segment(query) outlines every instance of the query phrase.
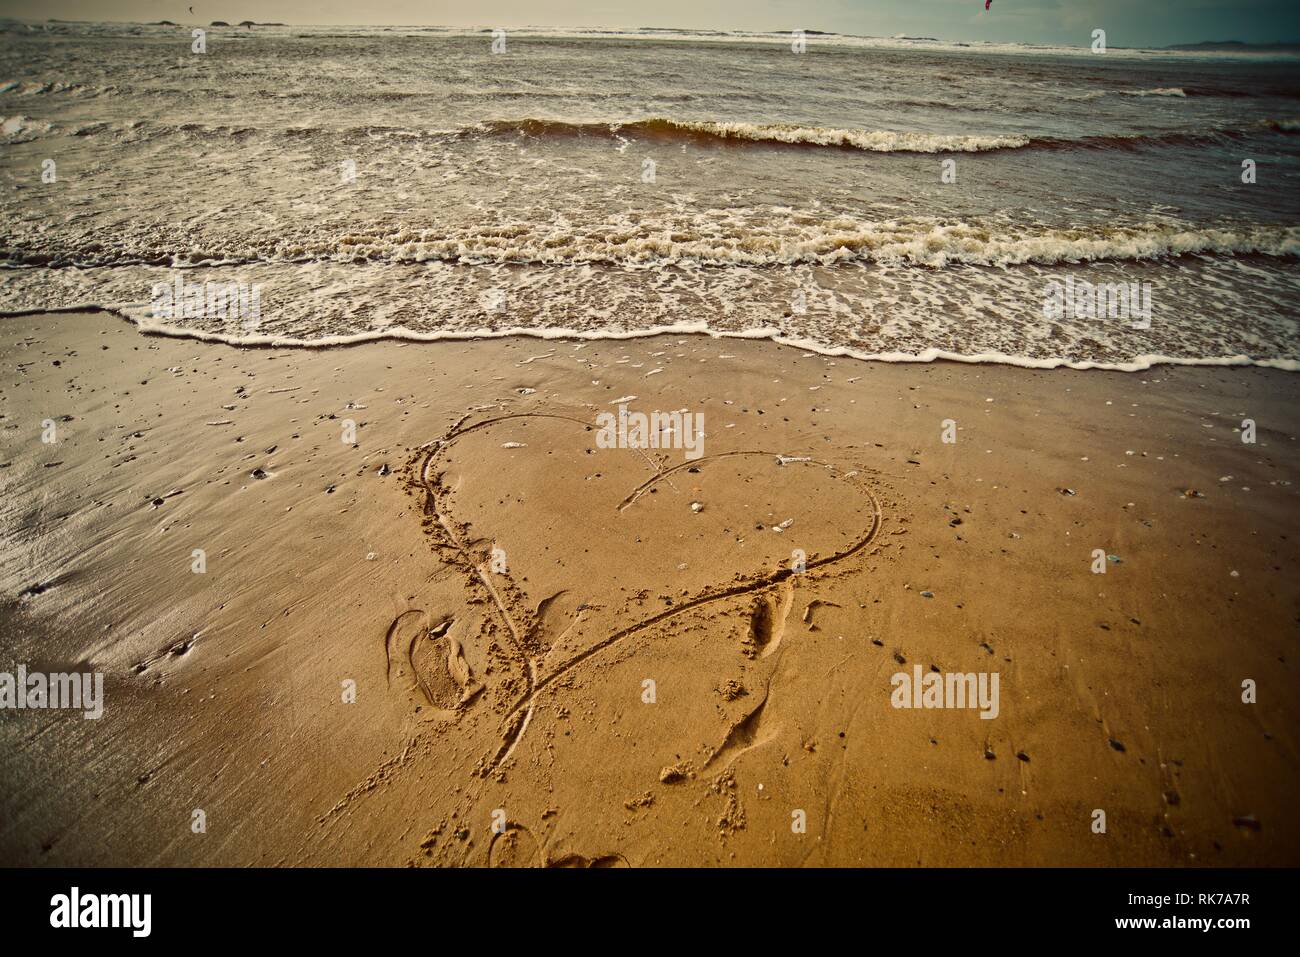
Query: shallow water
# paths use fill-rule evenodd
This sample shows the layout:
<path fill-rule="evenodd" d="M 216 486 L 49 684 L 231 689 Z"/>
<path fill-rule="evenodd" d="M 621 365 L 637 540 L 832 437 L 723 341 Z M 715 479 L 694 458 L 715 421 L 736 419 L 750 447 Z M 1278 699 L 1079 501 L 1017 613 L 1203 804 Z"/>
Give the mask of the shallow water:
<path fill-rule="evenodd" d="M 665 328 L 780 338 L 819 350 L 906 360 L 944 355 L 1018 362 L 1140 368 L 1154 361 L 1245 361 L 1299 367 L 1300 70 L 1295 59 L 1112 50 L 1107 53 L 810 36 L 801 55 L 782 36 L 510 34 L 503 55 L 491 53 L 492 37 L 414 28 L 211 30 L 199 55 L 186 28 L 66 25 L 42 32 L 11 24 L 0 36 L 0 259 L 0 308 L 9 310 L 98 305 L 184 333 L 247 341 L 326 342 L 377 336 L 428 338 L 479 333 L 629 335 Z M 1052 289 L 1066 281 L 1147 286 L 1151 317 L 1046 313 Z M 257 316 L 160 315 L 158 293 L 181 277 L 187 285 L 239 283 L 258 288 Z M 1242 183 L 1242 160 L 1256 161 L 1257 183 Z M 56 162 L 57 182 L 41 182 L 43 161 Z"/>

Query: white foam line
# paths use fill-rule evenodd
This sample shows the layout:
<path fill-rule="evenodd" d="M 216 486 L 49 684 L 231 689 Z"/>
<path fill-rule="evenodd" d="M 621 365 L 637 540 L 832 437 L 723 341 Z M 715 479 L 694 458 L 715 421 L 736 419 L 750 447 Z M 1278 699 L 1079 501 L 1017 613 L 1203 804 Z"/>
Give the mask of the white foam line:
<path fill-rule="evenodd" d="M 918 353 L 890 352 L 875 353 L 844 347 L 834 347 L 806 339 L 783 336 L 777 328 L 765 327 L 741 331 L 713 330 L 703 321 L 674 323 L 637 330 L 588 330 L 514 327 L 503 329 L 459 330 L 420 332 L 399 327 L 311 339 L 260 334 L 241 337 L 137 321 L 115 309 L 93 303 L 49 310 L 62 313 L 90 310 L 111 312 L 135 324 L 141 333 L 225 344 L 237 347 L 264 346 L 303 348 L 328 348 L 388 340 L 417 342 L 454 341 L 524 337 L 548 340 L 569 339 L 588 341 L 640 339 L 664 335 L 705 335 L 714 339 L 762 339 L 825 356 L 894 363 L 928 363 L 941 360 L 971 364 L 995 364 L 1037 369 L 1068 368 L 1078 370 L 1143 371 L 1158 365 L 1214 366 L 1219 367 L 1250 366 L 1300 372 L 1300 360 L 1284 358 L 1255 359 L 1245 355 L 1192 358 L 1145 353 L 1123 362 L 1104 362 L 1058 358 L 1039 359 L 989 352 L 966 355 L 930 347 Z M 23 310 L 22 314 L 31 315 L 33 310 Z"/>

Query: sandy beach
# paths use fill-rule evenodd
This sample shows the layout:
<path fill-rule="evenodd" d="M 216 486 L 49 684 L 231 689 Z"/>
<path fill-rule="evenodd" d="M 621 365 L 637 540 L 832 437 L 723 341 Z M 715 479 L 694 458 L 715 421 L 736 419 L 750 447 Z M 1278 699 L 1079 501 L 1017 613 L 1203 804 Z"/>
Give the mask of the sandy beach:
<path fill-rule="evenodd" d="M 840 360 L 766 342 L 677 335 L 591 342 L 521 338 L 437 343 L 378 342 L 343 348 L 242 348 L 142 333 L 109 312 L 8 316 L 0 336 L 0 631 L 8 666 L 104 674 L 103 714 L 0 711 L 0 857 L 8 864 L 623 866 L 711 865 L 1288 865 L 1300 863 L 1295 639 L 1299 617 L 1296 434 L 1300 377 L 1269 369 L 1162 366 L 1135 373 Z M 702 450 L 597 447 L 597 415 L 626 410 L 702 412 Z M 998 711 L 893 706 L 893 676 L 926 673 L 997 673 Z M 1256 423 L 1256 443 L 1242 442 L 1243 419 Z"/>

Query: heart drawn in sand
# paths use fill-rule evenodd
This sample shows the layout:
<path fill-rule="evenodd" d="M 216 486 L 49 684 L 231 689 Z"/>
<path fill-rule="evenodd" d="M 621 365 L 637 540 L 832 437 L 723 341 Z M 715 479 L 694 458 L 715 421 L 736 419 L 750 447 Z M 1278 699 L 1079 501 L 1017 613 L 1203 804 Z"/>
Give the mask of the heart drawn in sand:
<path fill-rule="evenodd" d="M 679 450 L 597 447 L 594 422 L 573 415 L 541 412 L 510 414 L 461 423 L 423 449 L 411 463 L 410 482 L 421 499 L 422 520 L 438 558 L 463 570 L 474 602 L 488 606 L 507 661 L 495 668 L 506 701 L 501 747 L 486 766 L 491 769 L 508 758 L 527 731 L 539 694 L 591 659 L 685 613 L 711 613 L 714 605 L 769 592 L 795 576 L 821 570 L 861 552 L 879 531 L 882 511 L 860 474 L 810 457 L 791 457 L 767 449 L 725 448 L 688 461 Z M 410 667 L 428 703 L 449 712 L 472 705 L 484 689 L 467 666 L 459 640 L 448 634 L 450 616 L 435 620 L 411 611 L 394 622 L 388 633 L 389 669 Z"/>

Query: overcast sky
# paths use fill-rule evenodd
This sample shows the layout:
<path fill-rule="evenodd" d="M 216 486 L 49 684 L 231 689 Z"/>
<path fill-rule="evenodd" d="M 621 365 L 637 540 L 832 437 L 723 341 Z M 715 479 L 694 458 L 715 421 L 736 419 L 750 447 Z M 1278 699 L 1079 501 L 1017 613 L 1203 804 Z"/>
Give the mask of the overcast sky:
<path fill-rule="evenodd" d="M 1103 27 L 1110 46 L 1163 46 L 1175 43 L 1231 39 L 1257 43 L 1300 40 L 1300 0 L 993 0 L 991 12 L 984 12 L 984 0 L 497 0 L 251 0 L 200 0 L 193 2 L 179 0 L 0 0 L 0 14 L 19 18 L 141 21 L 171 20 L 180 23 L 238 22 L 245 19 L 305 24 L 384 24 L 513 27 L 529 25 L 591 28 L 666 27 L 755 30 L 809 29 L 880 36 L 902 34 L 962 40 L 1016 41 L 1088 45 L 1092 28 Z"/>

